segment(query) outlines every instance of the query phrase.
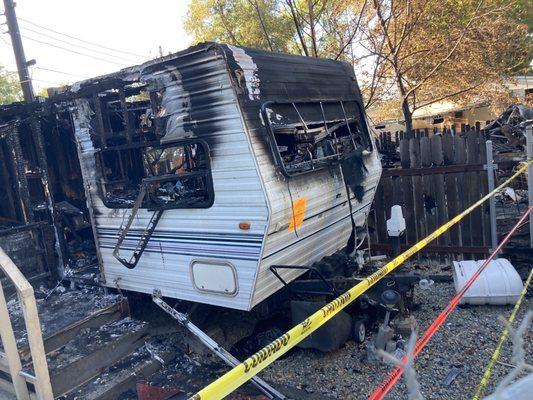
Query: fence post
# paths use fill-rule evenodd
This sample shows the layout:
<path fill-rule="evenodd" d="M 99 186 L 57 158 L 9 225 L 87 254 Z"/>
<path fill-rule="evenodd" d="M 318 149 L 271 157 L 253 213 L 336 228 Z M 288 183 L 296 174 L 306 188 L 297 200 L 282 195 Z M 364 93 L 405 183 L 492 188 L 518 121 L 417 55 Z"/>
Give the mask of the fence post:
<path fill-rule="evenodd" d="M 528 162 L 533 160 L 533 126 L 529 125 L 526 129 L 526 135 L 527 157 Z M 527 170 L 527 185 L 529 196 L 529 206 L 533 205 L 533 164 L 530 164 Z M 533 217 L 529 217 L 529 244 L 533 249 Z"/>
<path fill-rule="evenodd" d="M 495 167 L 493 161 L 493 150 L 492 141 L 488 140 L 485 144 L 486 144 L 486 157 L 487 163 L 485 167 L 487 171 L 488 183 L 488 191 L 489 193 L 493 191 L 495 187 L 494 175 L 494 171 Z M 495 200 L 493 195 L 489 200 L 490 222 L 491 241 L 492 251 L 498 246 L 497 227 Z"/>
<path fill-rule="evenodd" d="M 28 390 L 25 379 L 19 375 L 19 374 L 22 369 L 20 357 L 17 347 L 17 343 L 15 338 L 5 297 L 1 281 L 0 282 L 0 337 L 7 362 L 11 379 L 17 400 L 30 400 L 30 396 Z"/>

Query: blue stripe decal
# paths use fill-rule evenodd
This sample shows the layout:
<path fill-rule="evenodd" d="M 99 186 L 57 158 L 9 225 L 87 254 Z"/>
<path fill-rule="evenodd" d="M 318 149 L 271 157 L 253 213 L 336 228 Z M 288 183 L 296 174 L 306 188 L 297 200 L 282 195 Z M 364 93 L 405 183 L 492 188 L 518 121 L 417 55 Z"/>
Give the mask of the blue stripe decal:
<path fill-rule="evenodd" d="M 169 254 L 203 257 L 213 257 L 227 259 L 250 260 L 257 261 L 260 257 L 263 236 L 255 234 L 195 233 L 191 233 L 172 231 L 156 231 L 148 243 L 145 251 L 150 253 Z M 114 249 L 118 235 L 119 229 L 97 227 L 100 247 L 108 249 Z M 144 230 L 140 228 L 132 228 L 125 239 L 121 251 L 134 251 Z M 264 257 L 263 260 L 273 256 L 341 222 L 350 217 L 350 213 L 336 221 Z M 370 205 L 366 204 L 353 211 L 353 214 Z"/>
<path fill-rule="evenodd" d="M 230 259 L 250 260 L 257 261 L 260 255 L 262 243 L 262 236 L 254 234 L 255 238 L 250 235 L 230 235 L 230 237 L 236 237 L 240 236 L 240 240 L 229 240 L 223 234 L 219 235 L 226 238 L 226 241 L 219 238 L 209 238 L 218 236 L 217 234 L 195 235 L 184 235 L 176 236 L 177 232 L 170 232 L 166 231 L 162 235 L 160 231 L 153 235 L 148 243 L 145 251 L 150 253 L 169 254 L 203 257 L 212 257 Z M 100 245 L 101 248 L 114 249 L 118 236 L 118 229 L 104 229 L 98 228 Z M 122 251 L 135 251 L 141 235 L 142 229 L 137 229 L 138 234 L 133 234 L 129 233 L 125 239 L 121 248 Z M 246 237 L 249 240 L 241 240 Z"/>

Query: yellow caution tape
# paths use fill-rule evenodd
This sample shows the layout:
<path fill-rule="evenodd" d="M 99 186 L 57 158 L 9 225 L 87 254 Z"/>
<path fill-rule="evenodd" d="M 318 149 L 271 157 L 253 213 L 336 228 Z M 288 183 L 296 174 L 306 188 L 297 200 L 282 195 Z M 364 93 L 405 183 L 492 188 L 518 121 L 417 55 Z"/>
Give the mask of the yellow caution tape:
<path fill-rule="evenodd" d="M 501 349 L 509 334 L 509 327 L 506 327 L 503 332 L 492 356 L 485 370 L 482 378 L 477 388 L 472 400 L 479 400 L 483 397 L 494 367 L 500 357 Z M 527 292 L 533 276 L 533 268 L 532 268 L 522 290 L 518 299 L 508 320 L 508 325 L 511 325 L 514 321 L 522 302 Z"/>
<path fill-rule="evenodd" d="M 340 311 L 351 303 L 381 279 L 452 227 L 497 192 L 505 187 L 528 168 L 533 161 L 529 161 L 508 179 L 499 186 L 445 224 L 398 256 L 340 296 L 310 316 L 277 339 L 192 396 L 190 400 L 222 399 L 246 382 L 303 340 L 323 325 Z"/>

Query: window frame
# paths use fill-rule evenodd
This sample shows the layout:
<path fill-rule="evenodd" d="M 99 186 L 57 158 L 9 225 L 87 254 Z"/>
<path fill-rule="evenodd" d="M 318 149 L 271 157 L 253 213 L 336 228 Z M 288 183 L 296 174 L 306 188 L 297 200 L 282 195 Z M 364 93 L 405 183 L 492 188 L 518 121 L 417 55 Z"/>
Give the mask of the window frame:
<path fill-rule="evenodd" d="M 287 178 L 289 178 L 325 169 L 328 165 L 324 165 L 302 171 L 288 171 L 286 167 L 278 147 L 275 135 L 267 110 L 271 105 L 291 105 L 296 108 L 298 113 L 297 105 L 318 105 L 323 111 L 323 105 L 328 104 L 339 104 L 343 111 L 345 124 L 349 125 L 349 120 L 345 110 L 344 104 L 349 103 L 355 103 L 358 112 L 356 116 L 359 120 L 364 135 L 367 136 L 370 151 L 374 151 L 374 147 L 363 110 L 359 101 L 355 99 L 337 100 L 297 101 L 267 101 L 262 104 L 260 110 L 262 118 L 266 127 L 270 149 L 273 155 L 276 166 L 279 167 L 283 175 Z M 332 163 L 339 163 L 341 159 L 332 160 Z M 323 113 L 324 123 L 326 123 Z"/>
<path fill-rule="evenodd" d="M 170 204 L 165 206 L 155 206 L 146 202 L 146 197 L 140 208 L 150 211 L 174 209 L 208 209 L 214 204 L 215 194 L 213 184 L 210 147 L 206 141 L 201 139 L 185 139 L 165 143 L 155 142 L 140 143 L 137 145 L 127 145 L 108 147 L 99 151 L 98 156 L 99 169 L 101 176 L 99 184 L 99 195 L 105 207 L 111 209 L 132 209 L 134 202 L 130 204 L 117 205 L 109 202 L 106 195 L 106 186 L 111 183 L 106 179 L 105 167 L 103 156 L 103 152 L 115 152 L 128 149 L 139 149 L 141 152 L 141 157 L 144 158 L 144 150 L 149 147 L 161 149 L 198 144 L 204 148 L 205 154 L 206 167 L 205 172 L 199 171 L 186 172 L 180 175 L 172 174 L 168 174 L 157 176 L 151 176 L 143 177 L 139 182 L 139 188 L 144 184 L 149 184 L 153 182 L 175 180 L 180 177 L 184 177 L 205 176 L 208 199 L 200 206 L 192 204 L 190 205 L 178 206 Z M 144 159 L 140 160 L 144 165 Z"/>

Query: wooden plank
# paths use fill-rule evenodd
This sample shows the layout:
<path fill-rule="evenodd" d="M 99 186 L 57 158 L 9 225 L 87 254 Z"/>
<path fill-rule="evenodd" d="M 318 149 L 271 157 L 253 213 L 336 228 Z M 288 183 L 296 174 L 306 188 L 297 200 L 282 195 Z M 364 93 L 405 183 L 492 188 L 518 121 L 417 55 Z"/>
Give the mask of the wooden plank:
<path fill-rule="evenodd" d="M 122 113 L 126 134 L 126 139 L 128 144 L 132 143 L 134 132 L 134 127 L 130 117 L 130 113 L 127 108 L 126 96 L 124 88 L 121 87 L 117 90 L 119 91 L 119 95 Z"/>
<path fill-rule="evenodd" d="M 422 179 L 421 176 L 412 176 L 413 188 L 414 217 L 416 221 L 416 240 L 417 242 L 427 235 L 427 231 L 425 228 L 425 214 L 423 204 Z M 409 140 L 409 146 L 410 168 L 418 168 L 421 166 L 420 149 L 420 137 L 416 137 Z"/>
<path fill-rule="evenodd" d="M 114 400 L 120 398 L 123 393 L 129 390 L 135 390 L 136 384 L 140 381 L 148 380 L 151 375 L 158 371 L 161 367 L 161 363 L 148 353 L 139 363 L 138 359 L 140 355 L 136 354 L 132 356 L 128 357 L 118 362 L 122 365 L 129 365 L 129 368 L 117 369 L 108 372 L 104 372 L 106 378 L 104 382 L 99 381 L 97 378 L 66 396 L 66 400 L 73 400 L 82 398 L 86 400 Z M 173 351 L 166 351 L 158 354 L 159 359 L 166 363 L 172 360 L 175 355 Z"/>
<path fill-rule="evenodd" d="M 397 168 L 384 169 L 381 176 L 385 177 L 408 176 L 424 175 L 436 173 L 446 174 L 453 173 L 465 172 L 478 171 L 485 171 L 485 164 L 474 164 L 470 165 L 466 164 L 461 165 L 449 165 L 432 167 L 403 169 Z"/>
<path fill-rule="evenodd" d="M 123 301 L 98 310 L 68 326 L 59 331 L 52 334 L 44 338 L 44 346 L 46 354 L 58 349 L 85 329 L 98 327 L 107 323 L 113 321 L 126 317 L 128 313 L 127 304 L 127 300 L 123 300 Z M 19 351 L 20 355 L 24 357 L 28 356 L 30 353 L 29 347 L 25 347 Z"/>
<path fill-rule="evenodd" d="M 96 376 L 103 370 L 134 351 L 143 345 L 148 331 L 148 325 L 144 323 L 137 323 L 130 320 L 112 322 L 95 330 L 91 329 L 78 336 L 69 342 L 63 347 L 61 352 L 53 353 L 48 356 L 48 361 L 54 395 L 58 397 L 87 382 Z M 36 364 L 28 364 L 23 371 L 30 375 Z M 121 328 L 122 324 L 131 324 L 126 331 Z"/>
<path fill-rule="evenodd" d="M 374 201 L 375 227 L 377 238 L 377 242 L 386 242 L 387 240 L 386 228 L 384 214 L 384 205 L 383 200 L 384 184 L 383 179 L 381 179 L 378 186 Z"/>
<path fill-rule="evenodd" d="M 36 378 L 35 389 L 39 398 L 43 400 L 50 400 L 54 399 L 44 347 L 36 302 L 32 289 L 31 294 L 28 294 L 19 296 L 26 326 L 28 337 L 28 341 L 31 353 L 34 370 L 34 374 Z"/>
<path fill-rule="evenodd" d="M 404 138 L 404 139 L 400 141 L 400 161 L 401 167 L 402 169 L 406 169 L 410 168 L 409 149 L 409 144 L 410 140 Z"/>
<path fill-rule="evenodd" d="M 422 249 L 421 252 L 429 253 L 452 254 L 463 254 L 463 253 L 483 255 L 490 254 L 490 248 L 483 246 L 450 246 L 432 245 L 430 244 Z M 377 251 L 390 253 L 393 249 L 392 245 L 388 243 L 376 243 L 371 245 L 371 249 Z M 408 250 L 409 246 L 401 245 L 401 252 Z"/>
<path fill-rule="evenodd" d="M 448 217 L 451 218 L 455 217 L 460 211 L 458 207 L 457 174 L 446 174 L 445 178 L 446 200 L 448 212 Z M 444 135 L 442 140 L 444 163 L 447 164 L 455 164 L 454 143 L 454 137 L 449 132 Z M 450 240 L 450 244 L 454 246 L 460 246 L 459 231 L 459 226 L 455 225 L 449 232 Z"/>
<path fill-rule="evenodd" d="M 99 374 L 104 369 L 108 367 L 134 351 L 144 344 L 147 330 L 143 330 L 132 333 L 127 333 L 115 340 L 112 344 L 90 354 L 85 357 L 70 364 L 53 375 L 53 386 L 55 395 L 60 396 L 85 383 Z"/>
<path fill-rule="evenodd" d="M 413 178 L 408 176 L 400 178 L 403 191 L 403 212 L 406 223 L 405 243 L 412 244 L 416 243 L 416 236 L 417 238 L 416 229 L 417 229 L 416 224 L 414 209 L 413 184 Z M 410 140 L 412 139 L 406 138 L 400 144 L 400 159 L 402 168 L 410 168 L 411 161 L 410 160 Z M 408 137 L 412 137 L 411 132 Z"/>
<path fill-rule="evenodd" d="M 437 226 L 443 226 L 448 220 L 448 214 L 446 206 L 444 177 L 443 174 L 435 173 L 433 175 L 434 195 L 437 211 Z M 435 166 L 442 166 L 444 162 L 442 143 L 442 135 L 433 135 L 430 140 L 432 163 Z M 448 232 L 446 232 L 437 239 L 437 243 L 441 245 L 445 245 L 449 244 L 450 237 Z"/>
<path fill-rule="evenodd" d="M 469 215 L 470 227 L 471 225 L 472 246 L 479 246 L 483 245 L 482 220 L 482 213 L 480 207 L 478 207 Z M 479 145 L 479 134 L 474 130 L 470 130 L 467 134 L 467 163 L 476 164 L 480 162 Z M 469 203 L 470 205 L 482 197 L 479 190 L 479 174 L 476 172 L 467 172 L 468 181 Z"/>
<path fill-rule="evenodd" d="M 429 175 L 424 175 L 422 178 L 422 185 L 423 197 L 424 211 L 426 226 L 426 231 L 428 234 L 434 231 L 437 227 L 437 214 L 435 197 L 434 195 L 435 191 L 432 177 Z M 423 167 L 429 167 L 431 164 L 431 150 L 429 138 L 424 136 L 420 140 L 420 148 L 421 162 Z"/>
<path fill-rule="evenodd" d="M 384 178 L 382 181 L 384 185 L 383 188 L 383 214 L 384 218 L 383 223 L 385 231 L 385 242 L 388 242 L 390 240 L 386 231 L 386 220 L 390 218 L 391 214 L 390 213 L 391 207 L 393 204 L 393 183 L 392 178 Z"/>
<path fill-rule="evenodd" d="M 5 353 L 5 359 L 12 382 L 15 394 L 18 400 L 29 400 L 30 398 L 29 392 L 24 378 L 19 375 L 22 368 L 21 360 L 18 353 L 17 344 L 13 330 L 2 285 L 0 280 L 0 336 Z"/>
<path fill-rule="evenodd" d="M 457 174 L 458 204 L 459 212 L 464 211 L 469 205 L 468 191 L 466 189 L 468 183 L 466 173 Z M 462 164 L 466 163 L 466 139 L 457 135 L 454 138 L 454 154 L 456 162 Z M 460 231 L 459 241 L 461 246 L 467 246 L 471 244 L 470 231 L 470 225 L 466 217 L 459 225 L 459 233 Z"/>
<path fill-rule="evenodd" d="M 7 136 L 6 144 L 8 145 L 9 150 L 13 156 L 9 160 L 12 165 L 12 170 L 14 173 L 14 179 L 17 185 L 19 200 L 21 204 L 21 209 L 26 223 L 35 222 L 34 213 L 31 204 L 25 165 L 20 139 L 19 131 L 17 126 L 13 126 Z"/>
<path fill-rule="evenodd" d="M 13 171 L 10 171 L 5 159 L 5 154 L 4 149 L 5 145 L 5 141 L 1 139 L 0 144 L 0 187 L 4 188 L 7 201 L 3 203 L 2 207 L 3 207 L 2 213 L 4 216 L 16 221 L 17 217 L 17 210 L 15 206 L 15 200 L 12 182 L 11 181 L 11 176 L 13 176 Z"/>

